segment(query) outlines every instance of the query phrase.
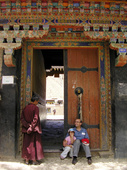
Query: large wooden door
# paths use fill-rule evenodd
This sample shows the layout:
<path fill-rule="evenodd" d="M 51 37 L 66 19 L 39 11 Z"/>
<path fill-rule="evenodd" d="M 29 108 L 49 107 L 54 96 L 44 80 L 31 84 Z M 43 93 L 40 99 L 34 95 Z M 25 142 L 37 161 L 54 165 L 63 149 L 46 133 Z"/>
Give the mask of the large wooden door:
<path fill-rule="evenodd" d="M 100 117 L 99 110 L 99 85 L 98 64 L 99 66 L 98 59 L 98 49 L 96 48 L 87 48 L 83 49 L 68 49 L 67 52 L 67 77 L 68 87 L 67 85 L 68 91 L 68 124 L 74 124 L 75 119 L 77 118 L 78 110 L 78 98 L 74 92 L 76 87 L 80 87 L 83 89 L 82 104 L 82 119 L 84 124 L 90 125 L 87 130 L 90 138 L 90 145 L 91 149 L 99 149 L 100 147 L 100 133 L 99 129 L 97 125 L 99 124 L 99 115 Z"/>

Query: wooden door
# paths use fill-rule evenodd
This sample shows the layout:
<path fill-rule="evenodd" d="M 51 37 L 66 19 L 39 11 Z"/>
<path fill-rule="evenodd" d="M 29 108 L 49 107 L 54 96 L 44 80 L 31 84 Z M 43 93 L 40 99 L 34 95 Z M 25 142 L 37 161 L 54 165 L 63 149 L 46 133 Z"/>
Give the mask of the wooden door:
<path fill-rule="evenodd" d="M 87 48 L 83 49 L 68 49 L 67 52 L 67 77 L 68 87 L 67 85 L 68 91 L 68 124 L 74 124 L 76 117 L 77 119 L 78 109 L 78 98 L 75 93 L 75 88 L 80 86 L 83 90 L 82 101 L 82 117 L 83 123 L 85 123 L 88 127 L 87 131 L 89 135 L 90 139 L 90 145 L 91 149 L 96 149 L 100 148 L 100 140 L 99 121 L 99 115 L 100 117 L 99 110 L 99 81 L 98 64 L 99 66 L 98 59 L 98 49 L 96 48 Z"/>

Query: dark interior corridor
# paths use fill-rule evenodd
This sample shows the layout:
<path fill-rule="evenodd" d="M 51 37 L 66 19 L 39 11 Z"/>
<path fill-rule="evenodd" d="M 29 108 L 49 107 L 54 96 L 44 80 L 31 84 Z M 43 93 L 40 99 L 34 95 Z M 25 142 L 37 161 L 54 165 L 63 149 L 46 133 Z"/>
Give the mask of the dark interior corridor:
<path fill-rule="evenodd" d="M 44 62 L 45 68 L 46 70 L 51 68 L 51 66 L 64 66 L 63 59 L 63 50 L 59 49 L 42 49 L 41 51 L 44 58 Z"/>

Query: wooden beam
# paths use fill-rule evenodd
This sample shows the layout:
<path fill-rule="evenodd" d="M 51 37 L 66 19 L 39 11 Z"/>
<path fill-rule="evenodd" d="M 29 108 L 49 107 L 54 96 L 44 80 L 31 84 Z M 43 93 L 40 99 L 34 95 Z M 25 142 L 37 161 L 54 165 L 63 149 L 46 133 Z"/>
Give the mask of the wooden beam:
<path fill-rule="evenodd" d="M 112 2 L 119 3 L 123 3 L 127 4 L 127 2 L 124 0 L 119 1 L 113 0 L 87 0 L 88 3 L 89 2 Z M 6 2 L 11 0 L 0 0 L 0 2 Z M 73 0 L 73 2 L 81 2 L 81 0 Z M 82 0 L 84 3 L 86 0 Z M 68 1 L 69 1 L 70 0 L 68 0 Z"/>

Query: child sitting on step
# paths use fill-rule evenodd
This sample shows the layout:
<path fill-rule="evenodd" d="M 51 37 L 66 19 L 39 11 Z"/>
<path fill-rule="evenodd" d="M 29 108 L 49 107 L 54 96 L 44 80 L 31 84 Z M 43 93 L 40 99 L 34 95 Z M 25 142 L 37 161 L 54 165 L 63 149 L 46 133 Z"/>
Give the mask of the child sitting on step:
<path fill-rule="evenodd" d="M 61 159 L 65 159 L 66 158 L 68 153 L 69 153 L 69 156 L 72 157 L 73 157 L 73 144 L 76 139 L 75 135 L 74 137 L 75 132 L 74 132 L 73 128 L 70 128 L 68 131 L 69 135 L 70 136 L 68 136 L 64 139 L 63 144 L 64 148 L 62 149 L 65 150 L 61 153 L 60 158 Z"/>

